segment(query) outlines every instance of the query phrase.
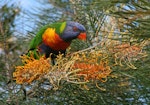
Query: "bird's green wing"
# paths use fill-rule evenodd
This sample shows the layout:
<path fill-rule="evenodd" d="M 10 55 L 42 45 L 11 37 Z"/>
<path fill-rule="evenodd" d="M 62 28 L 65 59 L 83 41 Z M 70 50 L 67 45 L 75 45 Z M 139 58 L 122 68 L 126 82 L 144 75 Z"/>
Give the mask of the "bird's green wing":
<path fill-rule="evenodd" d="M 57 34 L 60 35 L 61 35 L 61 34 L 64 30 L 66 26 L 66 22 L 63 22 L 59 23 L 55 23 L 47 25 L 41 28 L 34 38 L 33 39 L 30 44 L 29 49 L 32 50 L 37 48 L 37 46 L 39 46 L 42 42 L 42 36 L 46 29 L 49 28 L 54 28 Z"/>

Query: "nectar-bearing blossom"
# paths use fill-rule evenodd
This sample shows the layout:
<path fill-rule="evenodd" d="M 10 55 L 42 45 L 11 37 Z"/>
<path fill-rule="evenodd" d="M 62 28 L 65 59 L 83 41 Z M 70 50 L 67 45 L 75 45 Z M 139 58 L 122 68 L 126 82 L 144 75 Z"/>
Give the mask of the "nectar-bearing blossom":
<path fill-rule="evenodd" d="M 56 89 L 58 89 L 62 81 L 67 81 L 65 82 L 77 84 L 84 85 L 90 82 L 98 83 L 96 81 L 106 82 L 107 81 L 107 77 L 111 74 L 112 70 L 111 70 L 109 65 L 107 56 L 100 51 L 91 51 L 89 52 L 85 52 L 73 54 L 74 55 L 70 56 L 69 55 L 64 58 L 62 54 L 58 55 L 56 61 L 56 65 L 51 66 L 51 62 L 49 58 L 46 59 L 45 57 L 41 56 L 39 56 L 39 59 L 35 59 L 32 55 L 30 56 L 24 55 L 21 57 L 23 65 L 21 66 L 17 66 L 15 71 L 13 74 L 14 80 L 16 80 L 16 83 L 19 84 L 29 84 L 33 82 L 34 81 L 45 80 L 49 80 L 49 83 Z"/>
<path fill-rule="evenodd" d="M 131 45 L 128 43 L 125 43 L 117 45 L 110 49 L 110 53 L 111 51 L 114 55 L 115 61 L 115 63 L 121 65 L 119 66 L 123 66 L 122 62 L 123 63 L 124 63 L 129 67 L 133 69 L 137 69 L 132 63 L 132 61 L 134 61 L 138 60 L 143 57 L 147 56 L 147 54 L 141 49 L 143 49 L 142 46 L 138 45 Z"/>
<path fill-rule="evenodd" d="M 43 76 L 49 72 L 49 70 L 50 66 L 49 61 L 48 59 L 44 59 L 44 57 L 42 57 L 39 59 L 38 60 L 31 57 L 29 57 L 25 55 L 23 57 L 22 55 L 23 62 L 24 62 L 26 63 L 22 66 L 17 66 L 15 72 L 13 73 L 14 81 L 15 79 L 17 84 L 29 83 L 33 82 L 33 81 L 43 77 Z"/>
<path fill-rule="evenodd" d="M 85 81 L 94 80 L 100 80 L 101 82 L 105 82 L 107 80 L 107 76 L 109 76 L 111 72 L 111 70 L 107 63 L 102 61 L 101 61 L 99 65 L 95 64 L 81 63 L 75 63 L 74 68 L 81 69 L 83 70 L 79 72 L 78 71 L 78 75 L 84 78 Z"/>

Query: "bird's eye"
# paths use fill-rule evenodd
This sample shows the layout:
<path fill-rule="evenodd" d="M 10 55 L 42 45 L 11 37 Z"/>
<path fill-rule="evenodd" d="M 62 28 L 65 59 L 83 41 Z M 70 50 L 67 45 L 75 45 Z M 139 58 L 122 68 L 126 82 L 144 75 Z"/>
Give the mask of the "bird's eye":
<path fill-rule="evenodd" d="M 78 28 L 74 26 L 73 28 L 73 32 L 74 31 L 76 32 L 80 30 Z"/>

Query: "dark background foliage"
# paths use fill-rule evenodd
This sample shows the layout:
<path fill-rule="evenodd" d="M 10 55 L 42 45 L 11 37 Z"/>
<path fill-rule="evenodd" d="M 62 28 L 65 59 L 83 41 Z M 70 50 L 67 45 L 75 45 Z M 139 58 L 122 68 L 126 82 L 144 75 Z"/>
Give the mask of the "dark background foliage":
<path fill-rule="evenodd" d="M 150 72 L 149 74 L 150 66 L 150 10 L 150 0 L 88 0 L 84 1 L 78 0 L 45 0 L 41 2 L 40 0 L 35 0 L 40 4 L 45 5 L 38 7 L 35 10 L 29 11 L 23 9 L 15 3 L 10 4 L 8 0 L 5 4 L 2 0 L 3 4 L 0 8 L 0 75 L 0 105 L 10 104 L 11 105 L 42 105 L 46 104 L 59 105 L 85 105 L 92 104 L 97 105 L 112 104 L 117 105 L 115 104 L 123 105 L 125 104 L 146 105 L 150 104 Z M 33 90 L 29 96 L 24 97 L 24 86 L 18 85 L 14 82 L 12 78 L 12 74 L 15 70 L 15 66 L 21 64 L 19 56 L 27 51 L 29 43 L 36 33 L 40 27 L 48 23 L 52 23 L 58 21 L 69 21 L 67 20 L 77 21 L 83 24 L 86 28 L 88 37 L 86 42 L 81 42 L 77 40 L 73 41 L 71 48 L 71 52 L 81 50 L 95 45 L 104 42 L 107 44 L 107 41 L 112 40 L 119 41 L 120 43 L 124 42 L 128 42 L 132 44 L 145 44 L 144 49 L 147 53 L 147 57 L 133 62 L 132 63 L 138 68 L 135 70 L 125 66 L 112 66 L 111 69 L 113 70 L 112 74 L 113 76 L 108 78 L 107 82 L 105 83 L 98 82 L 102 90 L 97 88 L 94 83 L 87 84 L 90 89 L 89 91 L 77 85 L 68 83 L 64 83 L 61 88 L 56 91 L 52 90 L 46 90 L 40 87 L 40 84 L 37 89 Z M 99 50 L 104 49 L 103 45 L 97 47 Z M 142 42 L 146 40 L 146 44 Z M 30 86 L 26 88 L 30 90 Z"/>

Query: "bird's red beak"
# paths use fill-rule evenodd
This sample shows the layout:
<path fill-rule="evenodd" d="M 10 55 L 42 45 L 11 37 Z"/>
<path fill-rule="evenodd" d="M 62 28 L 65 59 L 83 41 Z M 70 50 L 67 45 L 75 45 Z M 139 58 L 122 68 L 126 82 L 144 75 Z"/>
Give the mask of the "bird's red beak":
<path fill-rule="evenodd" d="M 80 33 L 77 38 L 82 40 L 86 40 L 86 33 L 84 32 L 85 33 Z"/>

